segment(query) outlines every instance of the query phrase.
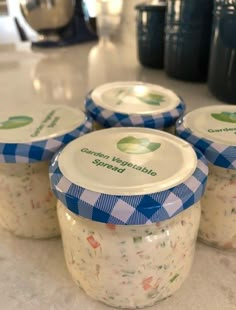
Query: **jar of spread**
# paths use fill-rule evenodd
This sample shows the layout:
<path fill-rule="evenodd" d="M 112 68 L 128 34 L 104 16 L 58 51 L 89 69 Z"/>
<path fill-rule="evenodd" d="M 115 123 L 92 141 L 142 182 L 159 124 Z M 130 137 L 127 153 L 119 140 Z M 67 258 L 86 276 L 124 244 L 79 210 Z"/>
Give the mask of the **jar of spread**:
<path fill-rule="evenodd" d="M 85 101 L 85 109 L 87 113 L 94 121 L 96 125 L 96 128 L 123 127 L 143 127 L 157 129 L 162 129 L 173 132 L 176 120 L 185 112 L 185 105 L 183 100 L 172 91 L 158 85 L 151 84 L 140 82 L 114 82 L 112 83 L 104 84 L 91 91 L 88 95 Z"/>
<path fill-rule="evenodd" d="M 33 105 L 26 105 L 2 106 L 0 118 L 0 195 L 1 199 L 0 204 L 0 225 L 7 230 L 20 237 L 37 238 L 49 238 L 59 235 L 59 227 L 56 212 L 56 200 L 51 192 L 48 174 L 49 162 L 53 156 L 60 148 L 76 138 L 90 131 L 92 127 L 92 122 L 85 114 L 76 109 L 65 106 L 55 105 L 31 104 Z"/>
<path fill-rule="evenodd" d="M 178 121 L 177 130 L 178 135 L 200 149 L 205 155 L 209 162 L 209 176 L 205 194 L 202 199 L 202 213 L 199 234 L 199 238 L 206 243 L 218 248 L 225 249 L 236 250 L 236 110 L 233 106 L 219 105 L 201 108 L 187 114 L 182 120 Z"/>
<path fill-rule="evenodd" d="M 67 267 L 74 281 L 91 297 L 114 307 L 123 308 L 140 308 L 153 305 L 158 301 L 172 295 L 182 284 L 188 275 L 193 261 L 196 240 L 200 219 L 200 206 L 199 201 L 204 191 L 208 170 L 204 157 L 198 150 L 197 155 L 190 144 L 168 133 L 146 128 L 111 128 L 93 132 L 72 142 L 55 156 L 50 167 L 50 178 L 53 191 L 58 199 L 58 213 Z"/>

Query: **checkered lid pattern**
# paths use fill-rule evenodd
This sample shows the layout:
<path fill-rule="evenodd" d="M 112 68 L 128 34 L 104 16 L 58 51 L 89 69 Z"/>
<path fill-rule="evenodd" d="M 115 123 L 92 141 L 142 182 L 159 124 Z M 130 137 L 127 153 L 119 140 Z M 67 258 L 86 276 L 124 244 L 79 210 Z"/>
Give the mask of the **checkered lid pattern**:
<path fill-rule="evenodd" d="M 207 164 L 205 158 L 200 151 L 196 150 L 198 160 L 196 169 L 190 178 L 177 186 L 161 192 L 144 195 L 121 196 L 115 195 L 109 195 L 91 191 L 74 184 L 64 177 L 59 168 L 58 161 L 60 153 L 54 156 L 50 169 L 50 178 L 52 189 L 57 198 L 71 211 L 76 214 L 94 221 L 123 225 L 137 225 L 150 224 L 170 219 L 199 201 L 205 190 L 206 183 L 208 172 Z"/>
<path fill-rule="evenodd" d="M 177 121 L 176 127 L 177 135 L 190 143 L 195 147 L 199 149 L 205 156 L 210 163 L 217 166 L 229 169 L 236 169 L 236 146 L 229 146 L 214 142 L 207 139 L 203 137 L 199 137 L 193 133 L 192 129 L 184 127 L 183 117 Z"/>
<path fill-rule="evenodd" d="M 60 136 L 41 141 L 26 143 L 0 143 L 0 163 L 34 163 L 34 162 L 50 160 L 59 149 L 67 144 L 73 140 L 83 135 L 92 131 L 92 121 L 90 117 L 86 117 L 84 123 L 70 132 Z"/>
<path fill-rule="evenodd" d="M 185 105 L 181 97 L 179 100 L 179 104 L 173 109 L 169 111 L 158 114 L 129 114 L 111 111 L 100 106 L 94 102 L 91 96 L 92 92 L 85 98 L 85 109 L 87 114 L 94 120 L 103 126 L 107 128 L 114 127 L 141 127 L 159 129 L 165 128 L 174 125 L 177 119 L 184 113 L 185 109 Z"/>

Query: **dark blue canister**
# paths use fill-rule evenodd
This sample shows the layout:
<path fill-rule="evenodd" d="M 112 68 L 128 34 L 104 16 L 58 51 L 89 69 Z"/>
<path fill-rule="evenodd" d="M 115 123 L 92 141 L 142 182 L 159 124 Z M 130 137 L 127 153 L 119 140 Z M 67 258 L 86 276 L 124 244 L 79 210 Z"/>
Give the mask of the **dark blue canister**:
<path fill-rule="evenodd" d="M 229 103 L 236 104 L 236 0 L 215 0 L 214 20 L 213 27 L 213 35 L 211 49 L 211 55 L 208 84 L 212 93 L 221 100 Z"/>
<path fill-rule="evenodd" d="M 165 51 L 165 70 L 169 76 L 180 79 L 190 81 L 203 81 L 207 79 L 211 32 L 212 22 L 213 0 L 168 0 L 166 19 Z"/>
<path fill-rule="evenodd" d="M 136 6 L 137 14 L 137 40 L 138 58 L 140 63 L 145 66 L 162 69 L 164 65 L 164 35 L 165 23 L 166 1 L 154 2 L 157 4 L 144 3 Z"/>

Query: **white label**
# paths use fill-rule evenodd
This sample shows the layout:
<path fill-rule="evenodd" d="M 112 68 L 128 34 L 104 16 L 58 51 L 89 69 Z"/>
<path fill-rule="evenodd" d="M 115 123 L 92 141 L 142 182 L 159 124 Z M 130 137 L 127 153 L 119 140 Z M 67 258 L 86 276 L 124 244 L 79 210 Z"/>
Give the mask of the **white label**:
<path fill-rule="evenodd" d="M 95 89 L 92 93 L 92 98 L 95 103 L 100 106 L 110 111 L 123 113 L 128 114 L 160 114 L 169 111 L 173 110 L 181 102 L 178 96 L 170 90 L 157 85 L 150 84 L 138 82 L 117 82 L 103 85 Z"/>
<path fill-rule="evenodd" d="M 85 122 L 85 116 L 83 112 L 66 106 L 54 105 L 40 105 L 20 105 L 10 109 L 6 106 L 1 108 L 0 119 L 0 143 L 26 143 L 40 141 L 60 136 L 74 130 Z"/>
<path fill-rule="evenodd" d="M 75 184 L 90 190 L 101 193 L 121 195 L 139 195 L 158 192 L 171 188 L 183 182 L 190 177 L 196 168 L 197 162 L 197 158 L 195 153 L 190 144 L 176 137 L 164 132 L 150 129 L 134 128 L 112 128 L 91 133 L 72 142 L 64 149 L 59 158 L 59 167 L 66 178 Z"/>
<path fill-rule="evenodd" d="M 203 137 L 211 141 L 225 145 L 232 146 L 236 145 L 236 106 L 220 105 L 218 106 L 211 106 L 202 108 L 195 110 L 184 117 L 184 126 L 192 130 L 195 135 L 199 137 Z"/>

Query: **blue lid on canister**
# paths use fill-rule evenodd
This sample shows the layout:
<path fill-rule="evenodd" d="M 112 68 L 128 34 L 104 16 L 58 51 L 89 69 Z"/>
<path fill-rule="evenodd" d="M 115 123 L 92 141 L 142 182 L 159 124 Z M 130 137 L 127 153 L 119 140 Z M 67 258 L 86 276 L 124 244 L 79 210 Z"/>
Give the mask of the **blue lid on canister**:
<path fill-rule="evenodd" d="M 56 196 L 69 210 L 78 215 L 91 220 L 99 222 L 123 225 L 138 225 L 149 224 L 170 219 L 199 201 L 204 193 L 208 171 L 206 160 L 200 151 L 195 152 L 191 145 L 183 140 L 164 132 L 145 128 L 126 128 L 111 128 L 93 132 L 72 142 L 53 158 L 50 168 L 50 178 L 52 190 Z"/>
<path fill-rule="evenodd" d="M 176 129 L 179 136 L 190 143 L 202 152 L 210 163 L 217 166 L 230 169 L 236 169 L 236 109 L 234 106 L 226 105 L 217 105 L 215 106 L 209 106 L 197 109 L 189 113 L 182 118 L 178 120 Z"/>
<path fill-rule="evenodd" d="M 82 112 L 77 109 L 62 105 L 31 104 L 19 105 L 15 104 L 13 107 L 6 105 L 1 107 L 0 124 L 0 163 L 32 163 L 34 162 L 50 160 L 59 149 L 76 138 L 89 132 L 92 130 L 92 120 Z"/>
<path fill-rule="evenodd" d="M 91 91 L 87 96 L 85 102 L 85 109 L 87 114 L 94 120 L 104 127 L 108 128 L 113 127 L 133 127 L 131 126 L 161 129 L 174 125 L 176 121 L 185 111 L 185 105 L 182 99 L 172 91 L 158 85 L 134 81 L 135 82 L 117 82 L 105 84 L 98 87 Z"/>

